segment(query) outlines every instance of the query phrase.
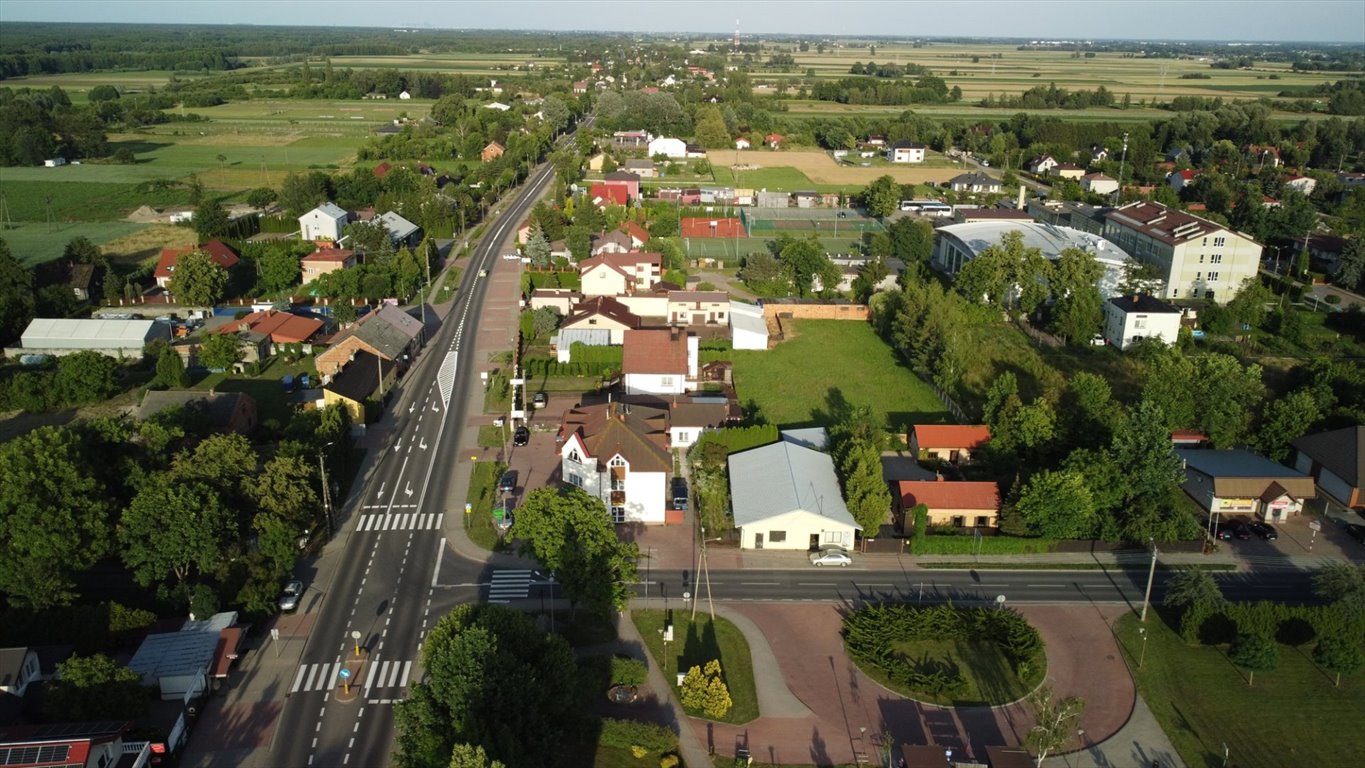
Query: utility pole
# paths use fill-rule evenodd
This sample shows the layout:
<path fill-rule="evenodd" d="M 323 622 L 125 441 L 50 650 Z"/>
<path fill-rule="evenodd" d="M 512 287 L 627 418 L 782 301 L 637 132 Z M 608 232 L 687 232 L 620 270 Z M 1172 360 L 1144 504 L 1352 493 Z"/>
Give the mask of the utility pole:
<path fill-rule="evenodd" d="M 1159 552 L 1155 544 L 1154 539 L 1149 539 L 1152 547 L 1150 568 L 1143 601 L 1143 605 L 1140 618 L 1140 622 L 1145 623 L 1147 615 L 1154 578 L 1155 569 Z"/>
<path fill-rule="evenodd" d="M 1128 146 L 1128 142 L 1129 134 L 1125 132 L 1123 135 L 1123 144 L 1121 158 L 1120 173 L 1118 181 L 1118 187 L 1115 192 L 1115 204 L 1121 203 L 1121 196 L 1123 183 L 1123 179 L 1126 161 L 1126 153 Z"/>
<path fill-rule="evenodd" d="M 319 451 L 318 456 L 319 466 L 322 485 L 322 495 L 324 508 L 328 529 L 328 539 L 330 540 L 334 535 L 334 527 L 328 483 L 323 456 L 323 452 Z"/>

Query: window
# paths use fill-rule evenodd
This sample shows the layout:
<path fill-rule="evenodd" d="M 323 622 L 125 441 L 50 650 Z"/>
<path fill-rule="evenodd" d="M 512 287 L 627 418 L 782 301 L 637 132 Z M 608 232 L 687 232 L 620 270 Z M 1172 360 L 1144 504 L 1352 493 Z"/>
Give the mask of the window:
<path fill-rule="evenodd" d="M 579 454 L 576 449 L 571 449 L 567 457 L 570 462 L 577 463 L 581 463 L 581 458 Z"/>
<path fill-rule="evenodd" d="M 1202 253 L 1199 257 L 1199 263 L 1204 263 L 1205 259 L 1205 257 Z"/>
<path fill-rule="evenodd" d="M 609 466 L 614 467 L 624 467 L 627 465 L 626 461 L 619 455 L 612 458 L 609 463 Z"/>
<path fill-rule="evenodd" d="M 1147 317 L 1143 315 L 1135 316 L 1134 325 L 1135 329 L 1141 330 L 1146 328 L 1146 323 Z"/>
<path fill-rule="evenodd" d="M 975 520 L 975 527 L 988 527 L 990 523 L 989 517 L 984 515 L 978 515 Z"/>
<path fill-rule="evenodd" d="M 589 318 L 588 323 L 590 325 L 596 325 L 597 323 L 597 319 L 595 318 Z"/>
<path fill-rule="evenodd" d="M 669 376 L 662 376 L 660 379 L 660 386 L 665 387 L 669 387 L 673 386 L 673 377 Z"/>
<path fill-rule="evenodd" d="M 1171 290 L 1171 298 L 1177 298 L 1179 295 L 1179 290 L 1175 288 L 1174 288 L 1172 289 Z"/>
<path fill-rule="evenodd" d="M 569 473 L 566 478 L 568 483 L 578 488 L 584 488 L 584 479 L 575 473 Z"/>
<path fill-rule="evenodd" d="M 625 523 L 625 509 L 621 506 L 612 506 L 610 511 L 613 523 Z"/>
<path fill-rule="evenodd" d="M 786 540 L 786 531 L 770 531 L 768 537 L 769 543 L 784 543 Z"/>
<path fill-rule="evenodd" d="M 1226 238 L 1222 236 L 1214 237 L 1214 247 L 1224 247 Z"/>
<path fill-rule="evenodd" d="M 1196 281 L 1198 281 L 1202 279 L 1203 273 L 1201 272 L 1197 272 L 1196 275 Z"/>
<path fill-rule="evenodd" d="M 1217 282 L 1219 277 L 1219 272 L 1210 272 L 1208 277 L 1209 282 Z"/>
<path fill-rule="evenodd" d="M 1222 254 L 1215 254 L 1210 257 L 1210 262 L 1214 264 L 1220 264 L 1222 259 Z"/>
<path fill-rule="evenodd" d="M 1201 246 L 1207 246 L 1208 242 L 1208 237 L 1206 236 L 1202 238 Z"/>
<path fill-rule="evenodd" d="M 965 516 L 957 515 L 959 516 L 953 516 L 952 521 L 952 526 L 959 528 L 965 527 Z"/>

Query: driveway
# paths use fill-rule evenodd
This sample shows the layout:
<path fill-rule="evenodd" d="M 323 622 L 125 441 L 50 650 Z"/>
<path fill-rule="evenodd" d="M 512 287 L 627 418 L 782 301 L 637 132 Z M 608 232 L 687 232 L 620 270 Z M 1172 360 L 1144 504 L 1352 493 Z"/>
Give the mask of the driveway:
<path fill-rule="evenodd" d="M 841 607 L 830 605 L 741 604 L 729 608 L 749 618 L 765 635 L 790 690 L 812 713 L 804 717 L 762 717 L 742 727 L 690 719 L 697 737 L 712 751 L 728 756 L 745 746 L 758 762 L 823 765 L 855 763 L 860 756 L 875 756 L 880 733 L 887 732 L 896 743 L 933 744 L 971 755 L 984 755 L 984 745 L 1019 745 L 1035 720 L 1028 707 L 1021 704 L 992 708 L 943 708 L 903 699 L 870 680 L 846 657 L 840 635 Z M 1019 609 L 1039 630 L 1046 642 L 1050 681 L 1061 695 L 1080 695 L 1088 704 L 1080 726 L 1088 744 L 1104 740 L 1122 728 L 1132 710 L 1136 693 L 1109 625 L 1127 610 L 1124 606 L 1023 606 Z"/>

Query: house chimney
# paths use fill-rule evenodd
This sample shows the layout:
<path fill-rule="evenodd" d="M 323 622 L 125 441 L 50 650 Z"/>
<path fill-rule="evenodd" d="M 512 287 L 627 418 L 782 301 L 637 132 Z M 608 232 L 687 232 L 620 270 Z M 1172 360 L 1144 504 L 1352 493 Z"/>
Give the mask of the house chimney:
<path fill-rule="evenodd" d="M 1019 210 L 1023 210 L 1025 206 L 1026 188 L 1022 183 L 1019 187 L 1018 192 L 1016 208 Z"/>

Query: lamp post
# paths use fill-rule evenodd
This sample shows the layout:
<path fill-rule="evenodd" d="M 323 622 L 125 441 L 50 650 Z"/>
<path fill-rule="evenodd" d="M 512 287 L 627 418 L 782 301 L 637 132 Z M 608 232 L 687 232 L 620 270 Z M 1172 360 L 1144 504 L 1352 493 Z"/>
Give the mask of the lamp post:
<path fill-rule="evenodd" d="M 322 446 L 318 453 L 318 457 L 322 487 L 322 498 L 328 529 L 328 539 L 330 540 L 334 535 L 334 524 L 332 510 L 330 500 L 329 485 L 326 473 L 324 458 L 324 449 L 334 445 L 336 441 L 331 441 Z"/>
<path fill-rule="evenodd" d="M 1148 635 L 1145 627 L 1140 627 L 1138 630 L 1142 640 L 1142 644 L 1139 661 L 1139 670 L 1143 667 L 1145 660 L 1145 653 Z"/>
<path fill-rule="evenodd" d="M 1153 584 L 1155 569 L 1159 552 L 1156 546 L 1153 537 L 1149 541 L 1152 547 L 1150 568 L 1143 601 L 1143 605 L 1140 618 L 1140 623 L 1145 623 L 1150 602 L 1150 597 Z"/>

